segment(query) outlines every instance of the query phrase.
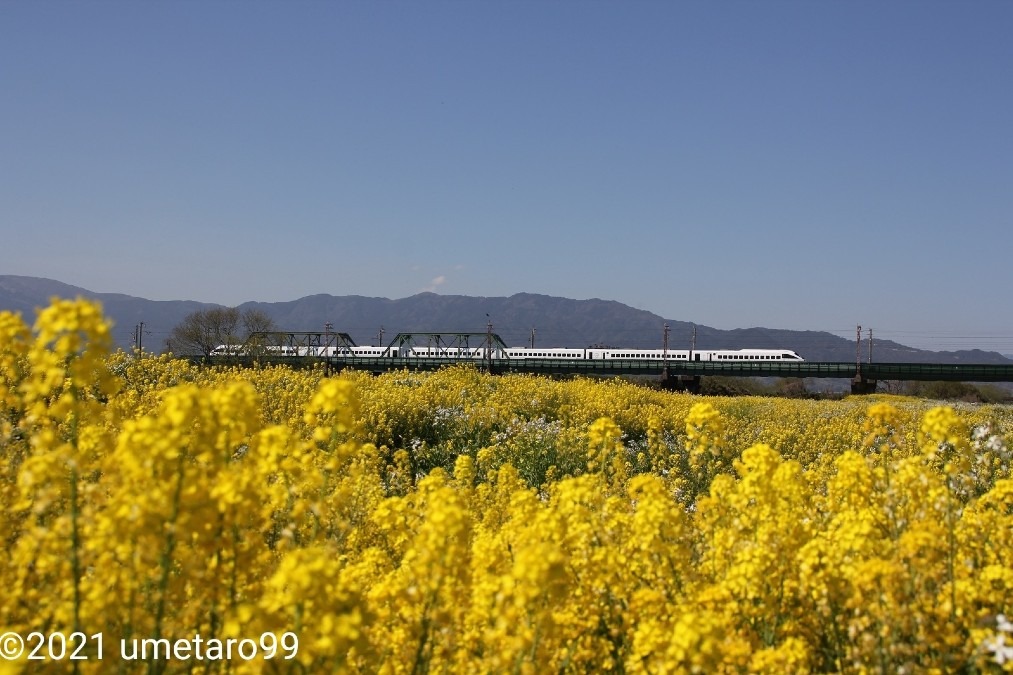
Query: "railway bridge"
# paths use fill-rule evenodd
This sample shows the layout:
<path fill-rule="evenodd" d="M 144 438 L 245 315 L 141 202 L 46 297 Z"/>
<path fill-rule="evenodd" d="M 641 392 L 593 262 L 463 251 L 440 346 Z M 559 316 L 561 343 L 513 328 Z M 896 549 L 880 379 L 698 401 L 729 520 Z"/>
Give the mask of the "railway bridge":
<path fill-rule="evenodd" d="M 290 353 L 329 353 L 333 356 L 284 356 L 264 354 L 257 361 L 277 363 L 323 364 L 330 373 L 348 368 L 380 373 L 395 370 L 435 370 L 452 364 L 469 363 L 492 373 L 524 373 L 549 375 L 626 376 L 648 376 L 660 379 L 669 387 L 698 391 L 701 378 L 710 376 L 849 379 L 854 393 L 873 393 L 879 381 L 1013 382 L 1013 364 L 860 363 L 856 362 L 768 361 L 731 360 L 727 361 L 696 361 L 650 358 L 595 359 L 553 358 L 495 358 L 496 354 L 505 355 L 506 344 L 491 330 L 485 333 L 399 333 L 386 346 L 368 350 L 369 354 L 349 353 L 355 343 L 347 333 L 326 332 L 254 334 L 253 344 L 271 344 L 287 348 Z M 428 356 L 400 356 L 411 351 L 408 346 Z M 463 353 L 471 353 L 470 357 L 459 357 Z M 253 357 L 240 357 L 245 361 Z"/>
<path fill-rule="evenodd" d="M 551 375 L 605 375 L 652 376 L 675 388 L 698 390 L 701 378 L 707 376 L 809 378 L 850 379 L 853 393 L 873 393 L 880 380 L 988 382 L 1013 382 L 1013 365 L 896 363 L 787 362 L 765 361 L 700 362 L 664 361 L 653 359 L 590 360 L 578 359 L 456 359 L 444 357 L 416 358 L 355 357 L 330 360 L 328 366 L 331 370 L 360 369 L 378 373 L 398 369 L 435 370 L 453 363 L 471 363 L 493 373 L 525 373 Z"/>

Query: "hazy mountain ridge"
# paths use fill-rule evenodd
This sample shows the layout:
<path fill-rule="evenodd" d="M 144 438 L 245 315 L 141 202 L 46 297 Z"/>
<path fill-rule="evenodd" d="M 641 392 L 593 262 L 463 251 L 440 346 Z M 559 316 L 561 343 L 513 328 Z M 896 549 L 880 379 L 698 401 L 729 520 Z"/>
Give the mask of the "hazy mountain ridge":
<path fill-rule="evenodd" d="M 402 299 L 317 294 L 286 302 L 246 302 L 239 307 L 260 309 L 273 318 L 282 331 L 324 331 L 328 322 L 334 331 L 349 333 L 359 345 L 376 344 L 382 326 L 384 344 L 388 344 L 397 332 L 457 332 L 484 333 L 488 321 L 509 346 L 529 345 L 533 328 L 536 347 L 582 347 L 595 344 L 632 348 L 662 348 L 665 322 L 669 324 L 669 349 L 687 349 L 693 340 L 694 323 L 664 318 L 608 299 L 577 300 L 522 292 L 508 297 L 479 297 L 423 293 Z M 161 352 L 172 328 L 191 312 L 217 305 L 190 300 L 154 301 L 118 293 L 98 293 L 49 279 L 0 274 L 0 310 L 20 311 L 27 322 L 33 323 L 36 308 L 46 306 L 52 296 L 93 298 L 102 302 L 106 315 L 115 322 L 114 336 L 118 344 L 128 349 L 133 343 L 134 327 L 144 321 L 144 348 Z M 854 342 L 826 332 L 789 330 L 757 327 L 726 331 L 696 324 L 695 346 L 700 349 L 752 347 L 793 349 L 809 361 L 867 361 L 869 344 L 863 339 L 859 356 Z M 922 350 L 883 340 L 873 342 L 873 360 L 883 362 L 1008 363 L 1012 360 L 996 352 L 977 350 L 942 352 Z"/>

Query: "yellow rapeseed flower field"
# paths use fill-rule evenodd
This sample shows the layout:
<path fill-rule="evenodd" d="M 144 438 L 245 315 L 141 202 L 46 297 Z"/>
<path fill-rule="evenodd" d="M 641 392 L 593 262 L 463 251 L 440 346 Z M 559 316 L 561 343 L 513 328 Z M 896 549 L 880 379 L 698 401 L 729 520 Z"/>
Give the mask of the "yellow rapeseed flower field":
<path fill-rule="evenodd" d="M 20 316 L 0 312 L 0 513 L 5 552 L 0 567 L 0 672 L 566 673 L 1013 672 L 1013 479 L 1010 474 L 1013 409 L 1001 406 L 943 407 L 919 400 L 883 396 L 819 402 L 761 398 L 707 398 L 657 391 L 623 382 L 486 375 L 466 366 L 437 372 L 327 377 L 318 369 L 200 367 L 170 358 L 111 353 L 110 328 L 97 304 L 56 299 L 29 327 Z"/>

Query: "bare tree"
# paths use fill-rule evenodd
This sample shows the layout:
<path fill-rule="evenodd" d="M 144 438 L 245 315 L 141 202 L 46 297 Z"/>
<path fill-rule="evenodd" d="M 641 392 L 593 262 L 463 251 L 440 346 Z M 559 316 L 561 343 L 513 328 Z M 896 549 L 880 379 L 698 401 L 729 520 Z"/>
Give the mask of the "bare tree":
<path fill-rule="evenodd" d="M 263 356 L 268 350 L 269 346 L 280 343 L 281 337 L 277 335 L 278 328 L 273 320 L 265 312 L 251 308 L 244 311 L 241 318 L 245 335 L 246 355 L 253 356 Z"/>
<path fill-rule="evenodd" d="M 260 310 L 249 309 L 242 313 L 238 308 L 214 308 L 195 311 L 188 315 L 172 330 L 169 343 L 174 354 L 210 357 L 215 349 L 224 345 L 231 351 L 239 351 L 251 333 L 275 331 L 276 327 L 272 319 Z"/>
<path fill-rule="evenodd" d="M 241 319 L 246 337 L 257 332 L 273 332 L 277 330 L 275 323 L 264 311 L 250 308 L 242 312 Z"/>

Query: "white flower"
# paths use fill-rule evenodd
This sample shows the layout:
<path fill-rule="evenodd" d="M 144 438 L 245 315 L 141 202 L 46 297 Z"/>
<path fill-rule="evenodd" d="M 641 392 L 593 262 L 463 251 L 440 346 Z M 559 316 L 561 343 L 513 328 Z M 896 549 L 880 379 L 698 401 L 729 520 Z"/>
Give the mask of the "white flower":
<path fill-rule="evenodd" d="M 982 645 L 985 650 L 993 653 L 993 659 L 997 665 L 1002 665 L 1008 662 L 1013 662 L 1013 644 L 1006 644 L 1006 633 L 1013 633 L 1013 625 L 1003 613 L 996 616 L 996 626 L 999 634 L 984 641 Z"/>
<path fill-rule="evenodd" d="M 992 638 L 987 639 L 983 644 L 984 648 L 994 654 L 993 659 L 998 665 L 1002 665 L 1008 661 L 1013 662 L 1013 645 L 1007 645 L 1005 642 L 1005 634 L 1000 634 Z"/>

